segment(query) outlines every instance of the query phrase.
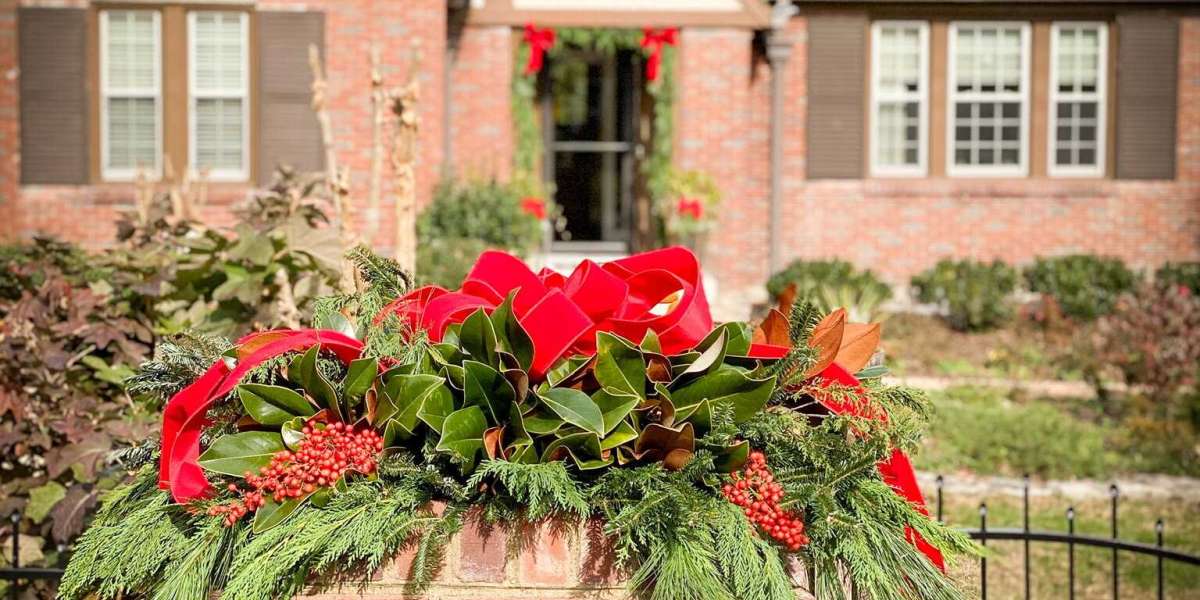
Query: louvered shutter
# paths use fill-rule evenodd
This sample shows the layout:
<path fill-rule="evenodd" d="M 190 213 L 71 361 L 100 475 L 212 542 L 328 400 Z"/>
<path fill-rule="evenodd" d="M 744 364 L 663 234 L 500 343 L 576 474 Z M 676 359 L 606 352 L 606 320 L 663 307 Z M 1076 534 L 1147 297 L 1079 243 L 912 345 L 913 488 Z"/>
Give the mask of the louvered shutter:
<path fill-rule="evenodd" d="M 1178 22 L 1176 17 L 1149 13 L 1127 13 L 1117 17 L 1118 45 L 1116 116 L 1116 174 L 1118 178 L 1135 179 L 1171 179 L 1175 178 L 1177 89 L 1178 75 Z"/>
<path fill-rule="evenodd" d="M 21 182 L 27 184 L 83 184 L 89 180 L 89 127 L 86 64 L 86 11 L 81 9 L 37 8 L 21 8 L 18 13 L 18 46 L 20 73 L 19 84 L 20 104 Z"/>
<path fill-rule="evenodd" d="M 311 73 L 308 61 L 309 45 L 316 44 L 324 57 L 324 14 L 319 12 L 265 12 L 258 12 L 259 68 L 259 141 L 258 169 L 260 184 L 269 184 L 276 165 L 286 164 L 302 171 L 322 170 L 324 164 L 319 127 L 311 106 Z"/>
<path fill-rule="evenodd" d="M 865 14 L 848 14 L 826 15 L 814 14 L 808 18 L 808 107 L 807 169 L 809 178 L 862 178 L 864 163 L 864 119 L 867 19 Z"/>

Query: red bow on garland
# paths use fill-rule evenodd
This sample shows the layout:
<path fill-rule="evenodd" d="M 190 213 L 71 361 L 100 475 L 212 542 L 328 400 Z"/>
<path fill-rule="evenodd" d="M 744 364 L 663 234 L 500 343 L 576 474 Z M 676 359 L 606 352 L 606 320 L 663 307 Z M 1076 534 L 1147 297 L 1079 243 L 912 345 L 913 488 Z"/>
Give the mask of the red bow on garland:
<path fill-rule="evenodd" d="M 695 255 L 685 248 L 673 247 L 632 256 L 601 265 L 586 259 L 567 277 L 546 269 L 536 274 L 519 259 L 503 252 L 489 251 L 482 254 L 458 291 L 452 292 L 432 285 L 414 291 L 388 305 L 381 314 L 396 313 L 412 327 L 426 330 L 432 339 L 438 342 L 450 324 L 460 322 L 479 308 L 494 309 L 514 290 L 513 311 L 533 342 L 534 352 L 531 374 L 539 379 L 563 355 L 594 353 L 595 331 L 608 331 L 639 342 L 651 329 L 659 336 L 664 354 L 678 353 L 694 347 L 713 327 Z M 677 293 L 673 307 L 663 314 L 655 314 L 656 307 Z"/>
<path fill-rule="evenodd" d="M 664 45 L 677 45 L 678 39 L 678 29 L 674 28 L 655 29 L 644 28 L 641 46 L 650 50 L 646 66 L 646 81 L 656 81 L 659 74 Z"/>
<path fill-rule="evenodd" d="M 531 22 L 525 25 L 524 41 L 530 45 L 530 53 L 525 70 L 525 75 L 530 75 L 539 72 L 543 65 L 545 53 L 555 45 L 555 31 L 551 28 L 538 29 Z"/>

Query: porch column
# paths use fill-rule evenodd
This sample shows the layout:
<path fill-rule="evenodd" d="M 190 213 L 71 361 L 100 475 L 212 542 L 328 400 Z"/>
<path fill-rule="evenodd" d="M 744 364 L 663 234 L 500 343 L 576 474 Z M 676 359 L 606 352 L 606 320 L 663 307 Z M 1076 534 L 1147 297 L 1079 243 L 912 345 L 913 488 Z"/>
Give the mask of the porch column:
<path fill-rule="evenodd" d="M 766 51 L 771 75 L 770 88 L 769 207 L 769 232 L 768 275 L 780 270 L 780 225 L 782 209 L 782 185 L 783 119 L 785 86 L 783 81 L 787 63 L 793 51 L 793 40 L 786 33 L 787 22 L 796 11 L 792 2 L 778 2 L 773 6 L 771 27 L 766 38 Z"/>

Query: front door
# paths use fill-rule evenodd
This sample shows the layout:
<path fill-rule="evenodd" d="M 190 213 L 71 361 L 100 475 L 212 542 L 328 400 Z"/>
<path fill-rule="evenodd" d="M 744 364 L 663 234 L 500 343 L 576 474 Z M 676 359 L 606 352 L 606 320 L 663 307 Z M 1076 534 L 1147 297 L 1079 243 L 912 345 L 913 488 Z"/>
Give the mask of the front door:
<path fill-rule="evenodd" d="M 546 137 L 545 178 L 554 191 L 555 202 L 562 208 L 566 223 L 565 229 L 556 234 L 555 246 L 560 249 L 592 250 L 608 252 L 626 252 L 629 248 L 633 217 L 636 151 L 635 125 L 641 85 L 640 56 L 628 51 L 614 53 L 575 51 L 558 57 L 550 64 L 543 82 L 543 132 Z"/>

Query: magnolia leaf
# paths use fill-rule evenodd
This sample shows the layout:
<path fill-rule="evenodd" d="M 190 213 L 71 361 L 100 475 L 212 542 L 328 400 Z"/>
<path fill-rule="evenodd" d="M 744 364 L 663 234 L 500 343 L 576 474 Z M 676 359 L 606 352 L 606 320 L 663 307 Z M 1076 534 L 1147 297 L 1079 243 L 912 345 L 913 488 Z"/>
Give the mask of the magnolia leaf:
<path fill-rule="evenodd" d="M 644 399 L 646 382 L 646 365 L 641 351 L 629 342 L 618 336 L 605 332 L 597 332 L 597 360 L 595 370 L 595 376 L 600 385 L 621 392 L 626 392 Z"/>
<path fill-rule="evenodd" d="M 551 462 L 562 459 L 569 455 L 580 470 L 591 470 L 605 467 L 612 463 L 613 457 L 605 458 L 601 449 L 599 437 L 595 434 L 590 432 L 579 432 L 561 437 L 548 444 L 541 457 L 541 462 Z"/>
<path fill-rule="evenodd" d="M 534 409 L 533 411 L 523 416 L 523 423 L 527 432 L 534 435 L 542 435 L 554 433 L 565 424 L 564 420 L 553 414 L 551 414 L 539 407 Z"/>
<path fill-rule="evenodd" d="M 425 401 L 433 392 L 435 388 L 442 387 L 443 379 L 435 375 L 424 374 L 420 375 L 395 375 L 386 384 L 376 412 L 376 422 L 396 420 L 410 435 L 417 427 L 419 411 Z"/>
<path fill-rule="evenodd" d="M 343 385 L 345 397 L 356 398 L 363 396 L 371 387 L 378 373 L 378 360 L 374 358 L 360 358 L 351 362 Z"/>
<path fill-rule="evenodd" d="M 492 322 L 483 309 L 478 309 L 463 321 L 459 334 L 460 338 L 459 345 L 476 361 L 489 365 L 496 365 L 497 336 Z"/>
<path fill-rule="evenodd" d="M 532 339 L 517 319 L 511 306 L 517 291 L 512 291 L 506 298 L 493 312 L 490 317 L 500 348 L 515 357 L 522 370 L 528 371 L 532 364 L 534 349 Z"/>
<path fill-rule="evenodd" d="M 23 514 L 34 523 L 41 523 L 51 511 L 54 506 L 66 496 L 67 491 L 64 485 L 52 481 L 29 490 L 29 499 Z"/>
<path fill-rule="evenodd" d="M 539 396 L 543 403 L 565 421 L 597 435 L 602 435 L 605 431 L 604 417 L 596 403 L 583 392 L 568 388 L 551 388 Z"/>
<path fill-rule="evenodd" d="M 772 308 L 759 327 L 755 329 L 752 341 L 759 344 L 766 344 L 789 347 L 791 346 L 790 327 L 787 317 L 777 309 Z"/>
<path fill-rule="evenodd" d="M 636 440 L 634 450 L 636 455 L 651 460 L 660 460 L 666 457 L 672 450 L 681 449 L 694 452 L 695 439 L 693 426 L 689 423 L 685 423 L 675 428 L 668 427 L 658 424 L 651 424 L 646 426 Z"/>
<path fill-rule="evenodd" d="M 876 365 L 874 366 L 868 367 L 861 370 L 854 374 L 855 378 L 860 380 L 881 377 L 889 373 L 889 369 L 883 365 Z"/>
<path fill-rule="evenodd" d="M 719 470 L 725 472 L 732 472 L 738 470 L 747 462 L 750 448 L 748 441 L 742 440 L 718 453 L 715 462 L 715 467 Z"/>
<path fill-rule="evenodd" d="M 628 442 L 635 440 L 638 436 L 637 431 L 627 421 L 620 421 L 615 428 L 602 439 L 600 443 L 601 451 L 610 450 Z"/>
<path fill-rule="evenodd" d="M 646 375 L 648 380 L 655 383 L 667 383 L 672 382 L 673 378 L 670 360 L 665 355 L 649 352 L 648 351 L 643 353 L 647 363 Z"/>
<path fill-rule="evenodd" d="M 486 409 L 492 423 L 501 423 L 509 413 L 509 406 L 516 402 L 516 392 L 510 382 L 497 370 L 486 364 L 472 360 L 468 360 L 463 362 L 464 374 L 464 406 L 478 405 Z"/>
<path fill-rule="evenodd" d="M 437 451 L 448 452 L 463 462 L 463 472 L 473 470 L 477 454 L 483 447 L 483 435 L 488 425 L 481 408 L 476 406 L 469 406 L 449 414 L 444 421 L 440 438 L 436 447 Z"/>
<path fill-rule="evenodd" d="M 240 433 L 230 434 L 218 438 L 199 458 L 200 465 L 210 471 L 242 478 L 247 471 L 255 473 L 269 464 L 274 454 L 286 449 L 282 436 L 279 432 L 249 431 Z"/>
<path fill-rule="evenodd" d="M 835 361 L 849 372 L 854 373 L 864 368 L 870 361 L 879 345 L 881 336 L 881 325 L 877 323 L 866 324 L 854 323 L 846 323 L 841 343 Z"/>
<path fill-rule="evenodd" d="M 670 450 L 662 460 L 664 467 L 668 470 L 677 471 L 683 469 L 691 460 L 694 455 L 694 451 L 681 448 Z"/>
<path fill-rule="evenodd" d="M 311 416 L 317 412 L 317 408 L 300 394 L 286 387 L 261 384 L 246 383 L 238 386 L 237 391 L 245 412 L 259 424 L 271 426 L 281 425 L 297 417 Z"/>
<path fill-rule="evenodd" d="M 650 352 L 661 354 L 662 350 L 661 342 L 656 332 L 651 329 L 647 329 L 642 341 L 639 346 L 643 351 Z"/>
<path fill-rule="evenodd" d="M 676 409 L 676 419 L 684 420 L 699 407 L 700 402 L 707 399 L 713 404 L 728 404 L 733 408 L 735 422 L 742 422 L 749 419 L 764 407 L 774 388 L 775 378 L 757 379 L 751 378 L 745 370 L 726 365 L 682 387 L 671 390 L 671 399 Z"/>
<path fill-rule="evenodd" d="M 716 342 L 719 337 L 724 333 L 725 341 L 724 354 L 739 356 L 747 354 L 753 337 L 750 327 L 746 322 L 729 322 L 718 326 L 711 331 L 695 346 L 696 350 L 703 352 Z"/>
<path fill-rule="evenodd" d="M 813 377 L 826 369 L 836 358 L 842 342 L 845 327 L 846 313 L 844 309 L 839 308 L 828 315 L 819 322 L 813 330 L 809 340 L 810 347 L 818 350 L 818 360 L 804 375 L 805 379 Z"/>
<path fill-rule="evenodd" d="M 494 459 L 503 454 L 503 441 L 505 426 L 496 426 L 488 429 L 484 432 L 482 439 L 484 452 L 488 459 Z"/>
<path fill-rule="evenodd" d="M 256 510 L 252 529 L 255 534 L 260 534 L 281 523 L 294 513 L 308 497 L 289 499 L 281 503 L 276 503 L 273 499 L 266 497 L 263 505 Z"/>
<path fill-rule="evenodd" d="M 614 391 L 607 388 L 602 388 L 590 397 L 602 413 L 603 421 L 603 431 L 599 433 L 605 437 L 617 427 L 641 400 L 638 396 Z"/>
<path fill-rule="evenodd" d="M 357 338 L 357 331 L 355 325 L 343 314 L 339 312 L 331 312 L 323 317 L 315 326 L 319 329 L 332 330 L 352 338 Z"/>
<path fill-rule="evenodd" d="M 440 434 L 446 417 L 455 410 L 453 394 L 447 386 L 439 385 L 431 391 L 417 412 L 417 417 L 432 429 Z"/>
<path fill-rule="evenodd" d="M 334 417 L 341 419 L 343 415 L 337 394 L 331 383 L 322 375 L 318 367 L 319 347 L 315 345 L 301 356 L 298 362 L 294 361 L 293 365 L 297 371 L 298 381 L 308 394 L 312 396 L 321 407 L 329 409 Z M 292 367 L 289 367 L 289 377 L 292 376 Z"/>
<path fill-rule="evenodd" d="M 672 385 L 677 385 L 682 381 L 692 376 L 708 373 L 722 365 L 726 354 L 726 332 L 724 328 L 718 328 L 718 334 L 691 364 L 674 378 Z"/>
<path fill-rule="evenodd" d="M 590 370 L 594 369 L 596 357 L 573 356 L 559 363 L 547 373 L 547 381 L 551 387 L 575 387 L 577 383 L 583 381 Z"/>
<path fill-rule="evenodd" d="M 504 451 L 506 458 L 510 457 L 516 452 L 532 445 L 533 441 L 525 428 L 524 419 L 517 404 L 510 405 L 509 424 L 507 430 L 507 437 L 508 441 L 504 447 Z"/>
<path fill-rule="evenodd" d="M 294 418 L 282 424 L 280 431 L 285 446 L 290 450 L 296 450 L 298 445 L 304 438 L 303 430 L 306 420 L 302 417 L 294 417 Z"/>

